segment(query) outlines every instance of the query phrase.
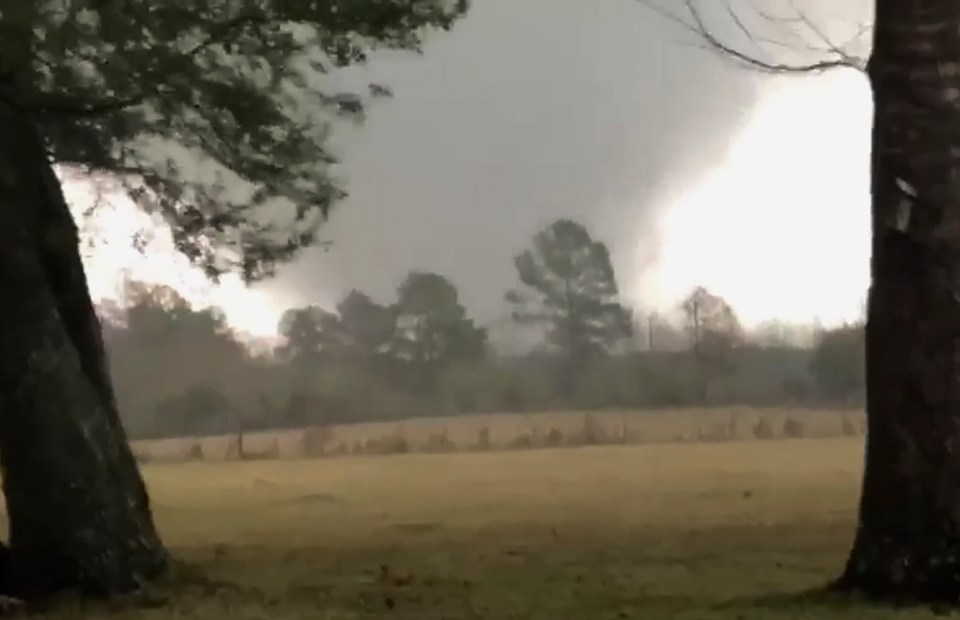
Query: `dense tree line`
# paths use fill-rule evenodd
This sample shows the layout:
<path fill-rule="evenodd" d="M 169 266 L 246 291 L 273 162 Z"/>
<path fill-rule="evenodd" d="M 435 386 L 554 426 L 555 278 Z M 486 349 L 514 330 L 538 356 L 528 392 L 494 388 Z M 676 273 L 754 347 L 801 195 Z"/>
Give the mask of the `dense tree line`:
<path fill-rule="evenodd" d="M 504 294 L 514 322 L 508 329 L 536 330 L 541 343 L 523 355 L 503 355 L 491 342 L 487 328 L 477 324 L 460 301 L 456 285 L 440 273 L 412 272 L 403 279 L 393 300 L 382 304 L 361 291 L 352 290 L 331 310 L 313 306 L 287 310 L 278 325 L 283 342 L 271 353 L 255 355 L 236 338 L 217 309 L 194 309 L 167 287 L 132 286 L 127 308 L 107 312 L 107 339 L 118 396 L 130 431 L 137 436 L 221 434 L 247 428 L 285 427 L 431 415 L 488 412 L 522 412 L 563 409 L 640 408 L 738 404 L 861 404 L 864 384 L 862 326 L 854 325 L 821 331 L 811 348 L 766 333 L 743 330 L 730 304 L 700 286 L 678 304 L 674 323 L 658 317 L 635 318 L 619 300 L 616 278 L 606 247 L 577 222 L 559 220 L 535 235 L 531 247 L 516 256 L 518 286 Z"/>

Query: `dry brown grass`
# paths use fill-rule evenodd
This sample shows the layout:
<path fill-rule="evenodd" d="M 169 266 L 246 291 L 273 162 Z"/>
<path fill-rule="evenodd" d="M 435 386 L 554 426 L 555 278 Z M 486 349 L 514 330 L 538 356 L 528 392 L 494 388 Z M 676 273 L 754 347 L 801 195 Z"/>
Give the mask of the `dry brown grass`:
<path fill-rule="evenodd" d="M 168 620 L 188 618 L 299 620 L 399 619 L 404 620 L 603 620 L 607 619 L 752 620 L 925 619 L 937 617 L 927 610 L 877 609 L 801 594 L 823 584 L 840 570 L 851 539 L 862 452 L 859 438 L 644 445 L 547 450 L 304 460 L 152 464 L 144 467 L 161 530 L 176 556 L 190 563 L 155 591 L 117 606 L 65 607 L 47 617 L 77 620 L 112 617 L 128 620 Z"/>
<path fill-rule="evenodd" d="M 488 429 L 491 448 L 516 447 L 518 438 L 529 437 L 531 443 L 543 442 L 554 430 L 566 439 L 583 432 L 585 416 L 590 418 L 611 437 L 618 437 L 626 431 L 632 442 L 698 441 L 744 439 L 754 439 L 753 429 L 759 420 L 765 420 L 777 435 L 782 435 L 787 419 L 802 420 L 804 437 L 836 437 L 844 435 L 844 420 L 856 419 L 854 413 L 838 410 L 799 410 L 787 408 L 739 408 L 636 411 L 558 412 L 523 414 L 497 414 L 415 419 L 398 422 L 374 422 L 330 427 L 323 441 L 325 454 L 354 452 L 356 446 L 401 437 L 410 444 L 412 451 L 435 451 L 437 437 L 444 434 L 452 449 L 465 450 L 475 447 L 482 429 Z M 134 442 L 135 450 L 147 460 L 177 460 L 182 458 L 192 444 L 197 443 L 208 460 L 236 459 L 235 436 L 197 438 L 181 438 Z M 316 429 L 247 433 L 244 437 L 244 451 L 252 454 L 275 452 L 279 458 L 296 458 L 320 455 Z M 715 437 L 722 430 L 723 437 Z"/>

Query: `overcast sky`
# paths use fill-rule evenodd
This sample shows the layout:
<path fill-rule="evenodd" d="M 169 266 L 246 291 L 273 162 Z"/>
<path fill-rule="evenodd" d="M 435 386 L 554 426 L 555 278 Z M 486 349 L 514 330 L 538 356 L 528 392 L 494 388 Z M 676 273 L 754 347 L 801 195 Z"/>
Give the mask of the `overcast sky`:
<path fill-rule="evenodd" d="M 657 238 L 650 227 L 662 205 L 659 194 L 692 177 L 722 155 L 734 130 L 744 122 L 757 96 L 757 80 L 710 58 L 701 50 L 676 44 L 686 39 L 660 18 L 629 0 L 476 0 L 472 14 L 451 33 L 435 37 L 424 55 L 375 64 L 369 73 L 395 87 L 396 98 L 375 109 L 362 130 L 342 135 L 343 172 L 351 195 L 336 211 L 326 233 L 336 244 L 329 253 L 316 253 L 287 271 L 273 289 L 301 303 L 354 286 L 388 295 L 407 269 L 432 269 L 454 278 L 473 311 L 487 317 L 500 313 L 502 293 L 514 280 L 512 257 L 538 228 L 561 216 L 580 219 L 610 244 L 623 278 L 629 278 L 636 249 L 654 258 Z"/>
<path fill-rule="evenodd" d="M 335 243 L 329 252 L 311 251 L 258 292 L 260 314 L 307 303 L 331 304 L 349 288 L 360 288 L 386 301 L 408 269 L 438 271 L 454 280 L 471 310 L 484 322 L 504 315 L 503 292 L 514 284 L 512 257 L 538 228 L 561 216 L 581 220 L 611 247 L 623 293 L 640 306 L 668 306 L 683 288 L 698 282 L 721 289 L 755 321 L 799 307 L 796 318 L 854 313 L 866 279 L 866 160 L 870 97 L 857 75 L 789 80 L 760 76 L 714 57 L 679 28 L 632 0 L 475 0 L 472 13 L 451 32 L 433 36 L 422 55 L 377 60 L 361 78 L 389 83 L 396 97 L 377 105 L 362 128 L 340 130 L 337 141 L 349 198 L 336 208 L 324 236 Z M 849 32 L 866 19 L 866 1 L 824 3 L 833 13 L 811 11 L 831 34 Z M 777 296 L 773 282 L 789 278 L 808 283 L 783 289 L 799 301 L 772 305 L 756 302 L 759 295 Z M 796 256 L 806 246 L 820 255 L 819 268 Z M 834 219 L 833 232 L 820 239 L 825 217 Z M 723 33 L 736 36 L 735 28 L 718 22 Z M 764 264 L 769 273 L 744 273 Z"/>
<path fill-rule="evenodd" d="M 632 0 L 476 0 L 472 14 L 451 33 L 435 37 L 423 56 L 376 64 L 370 74 L 393 85 L 397 97 L 377 108 L 361 131 L 342 134 L 340 150 L 351 197 L 338 207 L 326 232 L 336 245 L 329 253 L 312 253 L 269 288 L 293 304 L 326 299 L 352 286 L 388 296 L 407 269 L 435 269 L 458 282 L 467 303 L 480 316 L 490 318 L 502 312 L 501 294 L 514 280 L 511 258 L 537 229 L 557 217 L 577 217 L 610 244 L 625 293 L 642 303 L 639 271 L 655 265 L 660 250 L 656 223 L 673 198 L 698 182 L 724 157 L 765 94 L 779 87 L 771 78 L 751 74 L 702 50 L 681 30 Z M 822 19 L 826 26 L 840 20 Z"/>

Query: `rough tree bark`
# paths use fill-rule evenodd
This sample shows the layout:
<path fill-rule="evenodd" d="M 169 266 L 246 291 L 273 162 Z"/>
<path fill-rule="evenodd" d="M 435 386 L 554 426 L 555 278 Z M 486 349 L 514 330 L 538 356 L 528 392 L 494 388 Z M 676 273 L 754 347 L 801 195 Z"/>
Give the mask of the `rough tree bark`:
<path fill-rule="evenodd" d="M 867 399 L 868 433 L 858 528 L 847 566 L 837 586 L 885 598 L 960 601 L 960 3 L 955 0 L 877 0 L 873 52 L 868 68 L 875 101 L 872 164 L 872 272 L 867 321 Z"/>
<path fill-rule="evenodd" d="M 960 0 L 876 0 L 872 53 L 866 68 L 875 98 L 871 166 L 872 261 L 866 330 L 867 400 L 868 432 L 856 537 L 843 573 L 834 585 L 836 589 L 861 592 L 881 599 L 960 603 Z M 775 73 L 803 73 L 839 67 L 862 68 L 858 60 L 831 46 L 835 59 L 795 66 L 765 62 L 725 45 L 706 29 L 691 0 L 684 1 L 695 19 L 683 25 L 704 39 L 712 49 L 752 67 Z"/>
<path fill-rule="evenodd" d="M 0 456 L 9 521 L 9 547 L 0 577 L 0 591 L 25 597 L 40 596 L 55 590 L 75 587 L 101 594 L 129 591 L 164 570 L 168 558 L 154 526 L 145 487 L 119 419 L 98 322 L 88 291 L 79 252 L 78 233 L 32 118 L 22 112 L 0 105 L 0 363 Z"/>

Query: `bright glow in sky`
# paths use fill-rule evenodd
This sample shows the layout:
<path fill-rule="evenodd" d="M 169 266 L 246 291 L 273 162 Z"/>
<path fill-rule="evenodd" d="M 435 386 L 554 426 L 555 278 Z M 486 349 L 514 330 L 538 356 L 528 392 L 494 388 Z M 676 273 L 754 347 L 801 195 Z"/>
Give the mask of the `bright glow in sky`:
<path fill-rule="evenodd" d="M 217 306 L 223 308 L 234 330 L 250 336 L 268 338 L 275 335 L 281 309 L 265 292 L 247 288 L 237 277 L 224 277 L 218 286 L 211 285 L 200 270 L 192 267 L 184 256 L 175 252 L 169 231 L 156 228 L 150 218 L 141 212 L 124 196 L 112 192 L 89 221 L 80 216 L 78 225 L 96 239 L 96 246 L 84 251 L 84 260 L 92 297 L 97 300 L 122 298 L 125 277 L 141 282 L 171 286 L 180 292 L 186 300 L 196 307 Z M 75 214 L 83 213 L 94 201 L 96 194 L 93 183 L 65 179 L 64 190 Z M 136 250 L 133 243 L 135 235 L 144 231 L 151 235 L 144 252 Z"/>
<path fill-rule="evenodd" d="M 727 156 L 695 184 L 670 200 L 660 226 L 660 256 L 654 268 L 638 263 L 636 285 L 627 291 L 639 300 L 655 300 L 661 310 L 674 310 L 682 296 L 699 284 L 728 299 L 747 326 L 774 318 L 799 323 L 818 319 L 828 325 L 857 317 L 866 291 L 869 253 L 868 163 L 870 120 L 870 92 L 863 77 L 850 72 L 834 72 L 819 77 L 772 79 L 768 96 L 762 100 L 747 127 L 732 139 Z M 192 304 L 221 306 L 235 329 L 258 337 L 274 337 L 283 305 L 262 291 L 248 289 L 238 280 L 229 278 L 214 288 L 174 250 L 169 234 L 155 231 L 146 253 L 135 250 L 130 240 L 139 231 L 151 229 L 151 221 L 122 196 L 110 195 L 111 206 L 101 209 L 89 229 L 100 242 L 85 258 L 93 296 L 97 299 L 120 297 L 124 277 L 176 287 Z M 64 188 L 76 212 L 82 212 L 93 199 L 92 184 L 67 180 Z"/>
<path fill-rule="evenodd" d="M 702 285 L 728 299 L 746 325 L 773 319 L 803 323 L 816 319 L 830 325 L 858 317 L 869 278 L 869 199 L 870 91 L 865 79 L 856 73 L 836 71 L 817 77 L 775 79 L 746 128 L 731 140 L 728 155 L 695 186 L 671 200 L 667 214 L 660 222 L 661 248 L 658 265 L 644 273 L 636 287 L 638 299 L 655 299 L 662 309 L 671 309 L 693 286 Z"/>

